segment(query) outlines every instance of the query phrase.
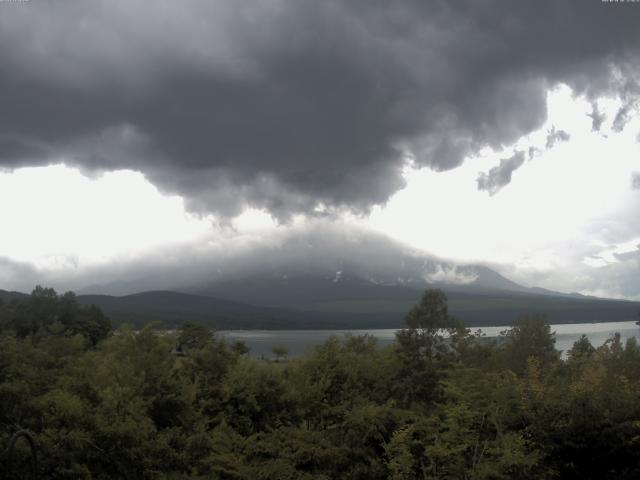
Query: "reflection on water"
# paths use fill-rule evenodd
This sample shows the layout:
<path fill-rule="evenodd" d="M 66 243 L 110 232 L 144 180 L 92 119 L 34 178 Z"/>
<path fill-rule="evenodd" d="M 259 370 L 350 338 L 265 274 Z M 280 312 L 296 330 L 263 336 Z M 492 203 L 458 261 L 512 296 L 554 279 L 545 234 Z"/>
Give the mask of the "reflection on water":
<path fill-rule="evenodd" d="M 342 337 L 347 334 L 358 335 L 371 335 L 377 339 L 379 345 L 384 346 L 390 344 L 395 338 L 396 329 L 364 329 L 360 330 L 236 330 L 218 332 L 230 341 L 244 341 L 250 349 L 250 355 L 256 357 L 273 357 L 272 349 L 275 345 L 287 348 L 290 356 L 299 356 L 310 352 L 312 348 L 324 342 L 331 336 Z M 633 322 L 605 322 L 603 323 L 566 324 L 551 325 L 551 330 L 556 332 L 556 348 L 563 351 L 570 349 L 573 343 L 582 335 L 586 335 L 594 346 L 600 346 L 616 332 L 620 333 L 623 342 L 627 339 L 634 336 L 640 339 L 640 327 Z M 501 326 L 482 328 L 482 332 L 488 337 L 494 337 L 509 327 Z"/>

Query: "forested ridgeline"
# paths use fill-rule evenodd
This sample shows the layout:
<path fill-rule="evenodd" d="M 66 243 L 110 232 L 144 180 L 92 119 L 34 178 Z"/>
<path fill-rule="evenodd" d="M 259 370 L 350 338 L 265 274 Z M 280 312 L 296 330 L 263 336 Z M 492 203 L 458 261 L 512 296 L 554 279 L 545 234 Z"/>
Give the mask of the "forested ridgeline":
<path fill-rule="evenodd" d="M 596 349 L 584 337 L 563 358 L 554 347 L 554 336 L 541 317 L 524 318 L 495 341 L 472 334 L 449 316 L 445 295 L 438 291 L 429 291 L 407 316 L 407 327 L 390 347 L 380 349 L 371 337 L 332 338 L 307 357 L 276 362 L 248 358 L 243 344 L 228 344 L 201 326 L 186 323 L 177 333 L 162 333 L 150 326 L 138 331 L 123 327 L 113 330 L 107 318 L 96 308 L 78 306 L 73 294 L 57 295 L 53 290 L 37 288 L 29 298 L 4 303 L 0 308 L 0 467 L 7 478 L 29 478 L 29 466 L 21 464 L 28 453 L 27 442 L 17 442 L 11 460 L 6 449 L 14 432 L 24 429 L 32 433 L 37 450 L 40 478 L 53 479 L 376 479 L 640 479 L 640 349 L 633 338 L 623 345 L 617 336 Z"/>

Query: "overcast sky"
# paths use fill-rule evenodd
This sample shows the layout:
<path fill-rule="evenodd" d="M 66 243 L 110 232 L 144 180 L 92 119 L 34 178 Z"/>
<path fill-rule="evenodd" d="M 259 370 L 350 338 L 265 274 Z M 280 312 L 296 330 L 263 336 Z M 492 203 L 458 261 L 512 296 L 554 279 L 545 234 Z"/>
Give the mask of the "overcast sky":
<path fill-rule="evenodd" d="M 377 238 L 369 246 L 419 251 L 458 262 L 487 264 L 519 283 L 599 295 L 640 299 L 640 2 L 576 1 L 327 1 L 305 0 L 239 1 L 29 1 L 0 3 L 0 289 L 23 289 L 42 280 L 64 289 L 119 280 L 181 264 L 181 275 L 215 266 L 222 257 L 239 258 L 267 245 L 286 245 L 293 238 L 325 239 L 324 256 L 340 250 L 336 239 Z"/>

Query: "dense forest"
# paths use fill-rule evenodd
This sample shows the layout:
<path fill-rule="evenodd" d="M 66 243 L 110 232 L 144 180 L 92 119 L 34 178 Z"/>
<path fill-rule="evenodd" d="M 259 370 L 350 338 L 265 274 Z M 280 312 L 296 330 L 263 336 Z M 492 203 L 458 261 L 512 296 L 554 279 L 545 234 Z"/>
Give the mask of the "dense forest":
<path fill-rule="evenodd" d="M 445 294 L 430 289 L 406 316 L 406 325 L 392 346 L 381 349 L 371 337 L 332 338 L 305 358 L 275 361 L 250 358 L 243 343 L 228 344 L 200 324 L 186 323 L 175 333 L 162 332 L 151 324 L 140 331 L 124 326 L 114 329 L 99 308 L 79 305 L 73 293 L 58 295 L 53 290 L 39 287 L 28 297 L 0 304 L 0 467 L 7 478 L 30 478 L 29 443 L 22 437 L 11 450 L 7 448 L 16 432 L 26 430 L 34 441 L 40 478 L 63 479 L 401 479 L 640 479 L 640 348 L 633 338 L 623 344 L 617 336 L 595 349 L 584 336 L 563 356 L 555 349 L 553 333 L 542 317 L 525 317 L 494 341 L 468 331 L 449 314 Z"/>

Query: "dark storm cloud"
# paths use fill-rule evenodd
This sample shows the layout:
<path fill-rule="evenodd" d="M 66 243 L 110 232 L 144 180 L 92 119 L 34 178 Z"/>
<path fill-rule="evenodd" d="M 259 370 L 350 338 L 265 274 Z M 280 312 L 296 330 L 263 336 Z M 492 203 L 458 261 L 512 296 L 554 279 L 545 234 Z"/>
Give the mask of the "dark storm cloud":
<path fill-rule="evenodd" d="M 570 134 L 563 130 L 557 129 L 553 126 L 549 131 L 547 136 L 545 148 L 550 149 L 554 147 L 556 143 L 561 142 L 567 142 L 570 138 Z"/>
<path fill-rule="evenodd" d="M 138 169 L 163 189 L 185 195 L 192 208 L 234 214 L 245 204 L 266 207 L 278 216 L 313 209 L 319 203 L 365 210 L 372 204 L 382 202 L 403 185 L 402 168 L 408 161 L 437 170 L 452 169 L 483 146 L 501 148 L 542 125 L 546 118 L 546 90 L 561 81 L 592 99 L 601 94 L 632 93 L 638 69 L 640 9 L 631 4 L 614 5 L 595 1 L 500 2 L 491 0 L 450 2 L 322 1 L 317 0 L 148 2 L 132 0 L 86 2 L 71 0 L 0 5 L 0 167 L 44 164 L 62 160 L 89 170 Z"/>
<path fill-rule="evenodd" d="M 524 151 L 519 151 L 509 158 L 501 159 L 499 165 L 490 169 L 488 173 L 480 173 L 477 179 L 478 189 L 487 191 L 492 196 L 505 186 L 510 183 L 513 172 L 521 166 L 525 160 L 525 155 Z"/>

